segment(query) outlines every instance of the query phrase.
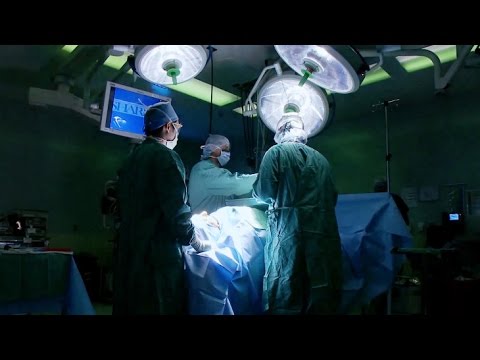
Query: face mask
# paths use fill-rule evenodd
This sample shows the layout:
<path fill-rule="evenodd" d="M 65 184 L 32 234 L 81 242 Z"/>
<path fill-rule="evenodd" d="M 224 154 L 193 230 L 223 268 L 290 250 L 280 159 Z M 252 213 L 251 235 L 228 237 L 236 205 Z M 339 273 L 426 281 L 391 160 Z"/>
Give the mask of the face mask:
<path fill-rule="evenodd" d="M 175 138 L 172 140 L 165 140 L 165 143 L 166 147 L 172 150 L 176 147 L 178 140 L 178 131 L 175 126 L 174 128 L 175 130 Z"/>
<path fill-rule="evenodd" d="M 226 165 L 229 162 L 230 158 L 230 152 L 222 151 L 221 155 L 217 158 L 219 162 L 222 167 Z"/>

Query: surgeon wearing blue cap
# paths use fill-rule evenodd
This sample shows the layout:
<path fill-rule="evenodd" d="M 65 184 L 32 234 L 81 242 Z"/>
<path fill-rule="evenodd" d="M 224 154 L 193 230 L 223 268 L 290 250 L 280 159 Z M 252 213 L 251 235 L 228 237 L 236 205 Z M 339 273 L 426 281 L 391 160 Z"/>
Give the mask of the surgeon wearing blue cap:
<path fill-rule="evenodd" d="M 187 203 L 187 193 L 184 165 L 179 155 L 173 150 L 177 143 L 181 126 L 178 117 L 170 103 L 162 103 L 149 108 L 144 115 L 144 124 L 145 140 L 131 152 L 119 172 L 118 189 L 118 197 L 120 216 L 120 223 L 117 255 L 115 260 L 113 310 L 113 315 L 158 314 L 184 314 L 187 310 L 187 291 L 184 275 L 184 266 L 181 245 L 191 245 L 199 252 L 208 250 L 209 244 L 196 239 L 194 228 L 190 220 L 191 210 Z"/>
<path fill-rule="evenodd" d="M 253 184 L 257 178 L 257 174 L 245 174 L 233 173 L 223 167 L 230 161 L 230 142 L 225 136 L 217 134 L 210 134 L 206 141 L 205 145 L 201 146 L 202 152 L 201 159 L 198 163 L 194 165 L 190 173 L 190 179 L 188 187 L 189 199 L 193 213 L 200 213 L 204 211 L 211 213 L 226 205 L 226 200 L 239 196 L 245 196 L 250 194 L 253 190 Z"/>

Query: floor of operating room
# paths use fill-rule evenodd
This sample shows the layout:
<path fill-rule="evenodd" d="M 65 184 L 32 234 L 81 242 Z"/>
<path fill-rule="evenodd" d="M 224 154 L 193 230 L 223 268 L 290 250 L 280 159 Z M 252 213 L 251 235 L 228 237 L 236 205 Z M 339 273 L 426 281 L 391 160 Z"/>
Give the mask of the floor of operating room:
<path fill-rule="evenodd" d="M 92 304 L 95 310 L 97 316 L 98 315 L 112 315 L 112 306 L 111 304 L 99 303 L 94 303 Z"/>
<path fill-rule="evenodd" d="M 420 295 L 418 290 L 411 291 L 410 289 L 402 289 L 403 293 L 399 296 L 395 296 L 392 300 L 392 306 L 391 313 L 394 315 L 411 315 L 420 313 Z M 112 305 L 107 303 L 103 303 L 95 302 L 93 306 L 97 315 L 112 315 Z M 367 306 L 363 308 L 364 309 L 359 308 L 352 312 L 348 315 L 373 315 L 375 312 L 373 306 Z"/>

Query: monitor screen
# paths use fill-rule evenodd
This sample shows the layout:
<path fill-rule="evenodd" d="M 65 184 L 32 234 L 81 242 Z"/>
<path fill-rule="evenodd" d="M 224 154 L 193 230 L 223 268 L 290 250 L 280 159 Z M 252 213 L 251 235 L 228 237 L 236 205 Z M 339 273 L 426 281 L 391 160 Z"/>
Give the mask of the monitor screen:
<path fill-rule="evenodd" d="M 108 81 L 106 87 L 104 101 L 102 111 L 100 130 L 129 138 L 143 139 L 145 135 L 143 130 L 144 124 L 143 119 L 145 111 L 148 107 L 161 102 L 168 102 L 172 100 L 167 97 L 115 83 Z"/>
<path fill-rule="evenodd" d="M 452 221 L 459 221 L 460 219 L 460 214 L 456 213 L 450 213 L 449 216 L 449 220 Z"/>

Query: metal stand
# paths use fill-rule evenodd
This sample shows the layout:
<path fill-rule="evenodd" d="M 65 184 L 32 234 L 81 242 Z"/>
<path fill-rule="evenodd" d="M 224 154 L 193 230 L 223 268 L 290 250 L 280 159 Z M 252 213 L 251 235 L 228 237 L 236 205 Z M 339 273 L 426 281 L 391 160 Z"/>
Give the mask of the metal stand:
<path fill-rule="evenodd" d="M 386 172 L 387 192 L 390 192 L 390 160 L 392 156 L 389 151 L 389 137 L 388 114 L 388 107 L 390 104 L 397 103 L 400 99 L 395 99 L 391 100 L 385 100 L 376 104 L 372 105 L 374 111 L 380 106 L 384 106 L 385 124 L 385 140 L 386 148 L 385 152 L 386 156 L 385 155 L 386 165 Z M 391 311 L 392 293 L 390 288 L 387 295 L 387 315 L 391 315 Z M 394 280 L 393 278 L 392 285 L 393 287 Z"/>
<path fill-rule="evenodd" d="M 385 124 L 385 134 L 386 154 L 385 158 L 386 162 L 386 174 L 387 188 L 387 192 L 390 192 L 390 160 L 392 156 L 389 151 L 389 136 L 388 113 L 388 106 L 391 104 L 396 103 L 401 100 L 399 99 L 395 99 L 393 100 L 385 100 L 376 104 L 375 103 L 372 107 L 374 112 L 379 106 L 384 106 Z"/>

